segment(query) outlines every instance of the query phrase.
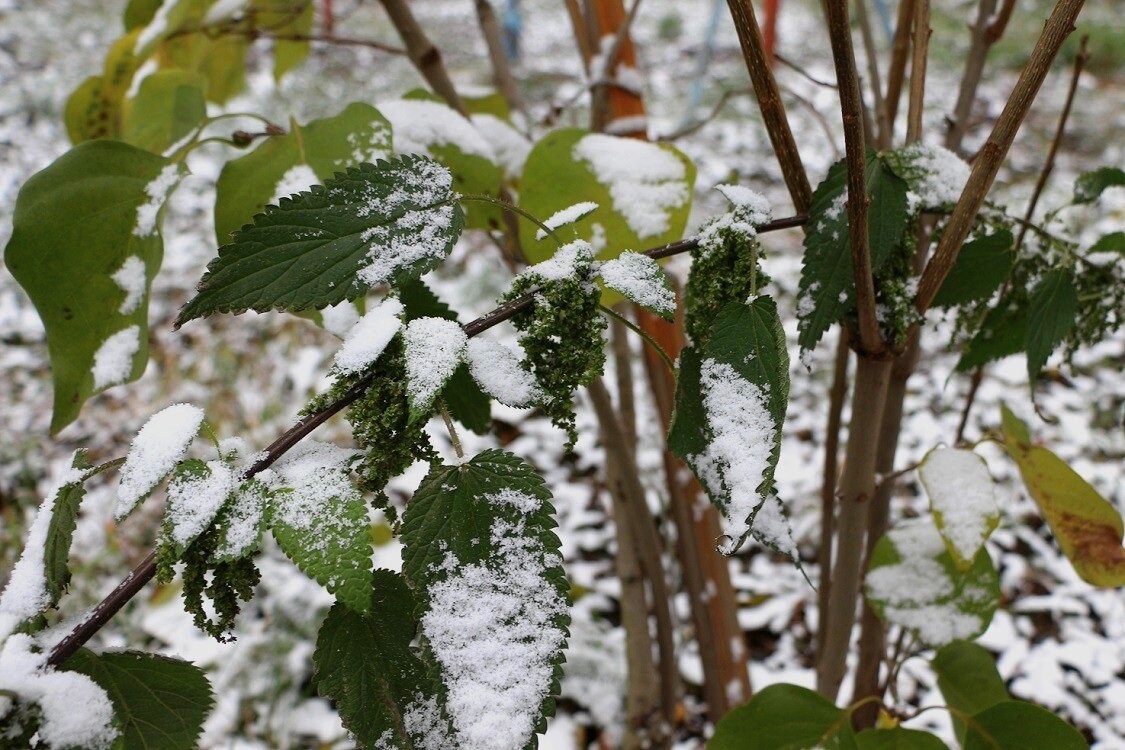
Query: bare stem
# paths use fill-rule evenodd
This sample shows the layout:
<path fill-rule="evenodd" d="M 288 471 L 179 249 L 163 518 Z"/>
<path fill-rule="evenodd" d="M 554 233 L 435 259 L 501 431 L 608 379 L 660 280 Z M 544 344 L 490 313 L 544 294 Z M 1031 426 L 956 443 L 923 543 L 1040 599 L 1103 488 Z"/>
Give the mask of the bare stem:
<path fill-rule="evenodd" d="M 930 24 L 930 0 L 914 0 L 915 10 L 913 31 L 911 71 L 908 110 L 906 144 L 921 141 L 928 48 L 931 31 Z"/>
<path fill-rule="evenodd" d="M 885 99 L 888 127 L 892 134 L 897 115 L 899 102 L 905 77 L 906 63 L 910 46 L 911 28 L 914 12 L 914 0 L 900 0 L 898 8 L 897 21 L 892 43 L 891 58 L 888 71 L 887 93 Z"/>
<path fill-rule="evenodd" d="M 417 21 L 406 0 L 380 0 L 383 6 L 403 41 L 409 58 L 432 89 L 452 107 L 467 117 L 467 111 L 450 78 L 443 62 L 441 53 L 425 33 Z"/>
<path fill-rule="evenodd" d="M 972 106 L 981 79 L 987 53 L 991 44 L 987 32 L 989 22 L 996 5 L 996 0 L 980 0 L 976 21 L 971 28 L 969 50 L 966 57 L 965 70 L 961 79 L 957 99 L 946 136 L 945 147 L 958 152 L 968 129 Z"/>

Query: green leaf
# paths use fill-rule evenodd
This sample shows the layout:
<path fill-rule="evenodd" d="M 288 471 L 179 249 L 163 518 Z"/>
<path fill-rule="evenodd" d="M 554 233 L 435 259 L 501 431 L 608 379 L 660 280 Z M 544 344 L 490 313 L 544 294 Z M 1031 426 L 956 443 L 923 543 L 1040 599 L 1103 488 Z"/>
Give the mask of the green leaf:
<path fill-rule="evenodd" d="M 221 248 L 200 283 L 198 294 L 181 311 L 176 324 L 218 312 L 279 309 L 292 311 L 321 308 L 361 296 L 371 285 L 419 276 L 447 257 L 463 227 L 463 216 L 455 202 L 448 171 L 424 157 L 407 156 L 351 168 L 320 186 L 268 208 L 235 236 L 233 242 Z"/>
<path fill-rule="evenodd" d="M 305 573 L 319 582 L 340 601 L 358 612 L 367 612 L 371 604 L 371 539 L 367 503 L 359 489 L 352 483 L 347 465 L 356 456 L 353 451 L 326 444 L 307 441 L 292 451 L 275 467 L 285 487 L 275 490 L 273 496 L 272 531 L 282 550 Z"/>
<path fill-rule="evenodd" d="M 681 352 L 674 417 L 668 439 L 669 449 L 690 465 L 721 514 L 725 540 L 720 548 L 729 555 L 750 535 L 777 551 L 794 552 L 786 531 L 772 522 L 756 528 L 755 518 L 767 503 L 775 503 L 770 513 L 781 506 L 772 496 L 789 388 L 788 360 L 783 329 L 773 299 L 761 295 L 748 304 L 729 303 L 719 310 L 706 347 L 700 356 L 692 346 Z M 747 466 L 754 466 L 753 476 L 749 476 Z"/>
<path fill-rule="evenodd" d="M 868 729 L 861 732 L 856 736 L 856 745 L 859 750 L 948 750 L 948 746 L 935 736 L 926 732 L 907 729 L 900 727 L 896 727 L 889 729 Z"/>
<path fill-rule="evenodd" d="M 156 71 L 143 79 L 135 97 L 125 102 L 121 138 L 128 143 L 155 153 L 162 153 L 185 137 L 207 118 L 205 95 L 206 80 L 197 73 L 177 70 Z"/>
<path fill-rule="evenodd" d="M 828 328 L 855 308 L 854 275 L 848 230 L 847 197 L 847 167 L 844 159 L 834 163 L 812 196 L 804 242 L 805 253 L 799 288 L 800 304 L 798 341 L 803 350 L 814 348 Z M 903 243 L 909 216 L 907 210 L 907 184 L 875 152 L 869 152 L 866 161 L 866 174 L 869 222 L 869 242 L 872 270 L 877 273 L 883 264 Z"/>
<path fill-rule="evenodd" d="M 90 140 L 115 137 L 119 134 L 118 109 L 104 94 L 105 79 L 100 75 L 94 75 L 86 78 L 70 95 L 65 105 L 63 117 L 70 141 L 75 145 Z"/>
<path fill-rule="evenodd" d="M 224 165 L 216 185 L 215 228 L 218 244 L 223 245 L 229 242 L 234 232 L 250 222 L 269 205 L 277 203 L 277 194 L 287 174 L 300 165 L 306 165 L 322 183 L 347 168 L 365 162 L 374 163 L 390 154 L 392 137 L 389 123 L 376 109 L 364 103 L 351 103 L 335 116 L 311 121 L 306 125 L 296 125 L 285 135 L 269 137 L 251 152 Z"/>
<path fill-rule="evenodd" d="M 1122 544 L 1125 527 L 1119 511 L 1061 459 L 1047 448 L 1031 445 L 1025 426 L 1008 411 L 1004 421 L 1004 448 L 1017 463 L 1026 488 L 1050 527 L 1062 551 L 1071 562 L 1080 577 L 1095 586 L 1114 587 L 1125 585 L 1125 549 Z"/>
<path fill-rule="evenodd" d="M 467 367 L 463 362 L 453 374 L 439 396 L 445 401 L 452 416 L 476 434 L 485 434 L 491 429 L 491 401 L 472 378 Z M 420 279 L 409 279 L 399 285 L 400 299 L 404 306 L 406 322 L 423 317 L 438 317 L 457 321 L 459 316 Z"/>
<path fill-rule="evenodd" d="M 136 28 L 146 26 L 151 20 L 162 3 L 162 0 L 129 0 L 123 15 L 123 21 L 126 31 L 131 31 Z"/>
<path fill-rule="evenodd" d="M 951 307 L 988 299 L 1010 275 L 1015 259 L 1013 249 L 1014 237 L 1008 229 L 1002 229 L 994 233 L 979 237 L 963 245 L 954 265 L 934 299 L 933 305 L 937 307 Z"/>
<path fill-rule="evenodd" d="M 256 19 L 261 27 L 269 30 L 270 34 L 278 36 L 311 34 L 315 21 L 316 3 L 300 0 L 267 0 L 258 6 L 268 10 L 257 10 Z M 279 39 L 274 39 L 274 57 L 273 72 L 275 81 L 280 81 L 284 75 L 302 62 L 308 57 L 311 46 L 310 41 Z"/>
<path fill-rule="evenodd" d="M 1088 253 L 1115 253 L 1125 255 L 1125 232 L 1119 231 L 1109 233 L 1101 237 L 1089 248 Z"/>
<path fill-rule="evenodd" d="M 486 737 L 504 736 L 506 746 L 526 746 L 554 712 L 569 618 L 567 596 L 568 587 L 562 567 L 549 489 L 530 465 L 500 450 L 487 450 L 458 466 L 436 468 L 422 483 L 403 516 L 403 572 L 421 600 L 421 628 L 428 655 L 443 684 L 442 700 L 461 741 L 450 746 L 476 745 Z M 504 706 L 502 713 L 481 712 L 481 705 Z"/>
<path fill-rule="evenodd" d="M 1005 701 L 972 716 L 963 750 L 1027 750 L 1031 748 L 1049 748 L 1053 750 L 1086 750 L 1089 746 L 1078 731 L 1053 713 L 1033 704 L 1019 701 Z"/>
<path fill-rule="evenodd" d="M 597 260 L 610 260 L 626 249 L 641 250 L 679 240 L 683 235 L 690 210 L 696 169 L 688 157 L 672 146 L 590 133 L 584 129 L 569 128 L 554 131 L 536 143 L 527 158 L 521 179 L 519 206 L 542 220 L 577 203 L 589 201 L 597 204 L 598 208 L 557 233 L 566 241 L 576 238 L 591 240 L 598 251 Z M 603 184 L 589 162 L 580 157 L 579 145 L 586 138 L 617 146 L 623 159 L 633 159 L 635 166 L 633 175 L 622 169 L 613 183 Z M 527 259 L 533 264 L 550 258 L 558 247 L 550 236 L 537 240 L 538 227 L 530 222 L 520 221 L 520 242 Z M 621 299 L 614 293 L 605 293 L 603 303 L 610 304 Z"/>
<path fill-rule="evenodd" d="M 1073 203 L 1090 203 L 1096 201 L 1108 187 L 1125 186 L 1125 170 L 1115 167 L 1102 167 L 1097 169 L 1083 173 L 1077 178 L 1075 185 Z"/>
<path fill-rule="evenodd" d="M 54 382 L 54 408 L 50 430 L 57 432 L 76 418 L 84 401 L 97 390 L 139 378 L 147 362 L 148 300 L 151 283 L 161 263 L 163 248 L 158 221 L 166 190 L 179 178 L 177 168 L 161 157 L 123 143 L 103 140 L 81 144 L 29 179 L 20 190 L 14 211 L 13 232 L 4 255 L 7 267 L 32 300 L 45 326 Z M 126 262 L 143 265 L 143 283 L 132 296 L 114 278 Z M 97 380 L 93 371 L 100 347 L 116 335 L 113 343 L 103 351 Z"/>
<path fill-rule="evenodd" d="M 927 519 L 913 519 L 900 524 L 878 541 L 872 554 L 866 579 L 866 599 L 881 618 L 915 633 L 921 643 L 931 647 L 939 647 L 957 640 L 973 639 L 985 631 L 999 603 L 999 580 L 987 549 L 981 548 L 967 571 L 963 573 L 957 567 L 932 523 Z"/>
<path fill-rule="evenodd" d="M 1018 298 L 1015 294 L 1010 293 L 1000 299 L 996 305 L 988 311 L 980 327 L 970 340 L 956 367 L 958 371 L 965 372 L 993 361 L 1024 351 L 1028 328 L 1028 311 L 1026 303 Z"/>
<path fill-rule="evenodd" d="M 927 453 L 918 469 L 918 476 L 926 492 L 935 523 L 949 553 L 960 571 L 968 570 L 977 554 L 1001 520 L 992 478 L 983 459 L 971 450 L 938 447 Z"/>
<path fill-rule="evenodd" d="M 1032 386 L 1051 353 L 1059 343 L 1063 341 L 1075 325 L 1078 305 L 1078 294 L 1069 271 L 1059 269 L 1048 272 L 1031 292 L 1028 309 L 1028 324 L 1026 334 L 1026 345 L 1029 380 Z"/>
<path fill-rule="evenodd" d="M 993 655 L 978 644 L 967 641 L 957 641 L 939 649 L 931 663 L 938 680 L 938 686 L 948 706 L 964 715 L 977 714 L 998 703 L 1010 700 L 1005 684 L 998 672 Z M 958 741 L 963 744 L 965 740 L 966 726 L 956 713 L 952 715 Z"/>
<path fill-rule="evenodd" d="M 334 701 L 345 725 L 362 747 L 413 747 L 405 718 L 425 679 L 425 667 L 410 645 L 417 629 L 415 599 L 402 576 L 387 570 L 375 570 L 373 578 L 370 613 L 363 615 L 339 603 L 333 606 L 319 631 L 313 658 L 317 689 L 321 695 Z"/>
<path fill-rule="evenodd" d="M 69 556 L 79 508 L 85 494 L 83 478 L 60 485 L 53 498 L 48 510 L 51 514 L 44 545 L 44 572 L 45 584 L 49 599 L 49 607 L 54 607 L 68 586 L 71 576 L 69 565 Z M 84 454 L 77 452 L 71 469 L 83 469 Z M 45 504 L 39 512 L 46 512 L 48 508 Z"/>
<path fill-rule="evenodd" d="M 155 747 L 164 750 L 193 750 L 196 746 L 202 726 L 214 703 L 211 688 L 202 671 L 189 662 L 153 654 L 137 652 L 109 652 L 97 655 L 86 649 L 81 649 L 65 662 L 68 669 L 87 675 L 109 694 L 122 729 L 122 736 L 114 747 L 123 750 L 148 750 Z"/>
<path fill-rule="evenodd" d="M 805 750 L 812 747 L 822 747 L 828 750 L 857 750 L 856 740 L 848 713 L 814 691 L 791 684 L 773 684 L 757 692 L 748 703 L 733 709 L 718 722 L 713 736 L 707 747 L 711 750 Z"/>

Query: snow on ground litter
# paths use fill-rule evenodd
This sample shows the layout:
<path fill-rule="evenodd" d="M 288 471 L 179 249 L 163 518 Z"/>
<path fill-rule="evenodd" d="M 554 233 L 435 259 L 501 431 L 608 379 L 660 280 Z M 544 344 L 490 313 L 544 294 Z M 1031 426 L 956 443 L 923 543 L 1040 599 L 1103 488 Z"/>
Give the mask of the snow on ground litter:
<path fill-rule="evenodd" d="M 213 255 L 213 184 L 223 160 L 238 153 L 212 144 L 187 157 L 192 174 L 177 188 L 167 213 L 164 260 L 151 294 L 151 337 L 160 352 L 142 379 L 90 399 L 77 423 L 46 443 L 52 393 L 43 331 L 33 308 L 8 274 L 0 270 L 0 427 L 0 492 L 15 499 L 14 512 L 0 517 L 0 579 L 7 574 L 36 506 L 71 450 L 84 444 L 101 460 L 124 455 L 135 428 L 166 404 L 182 400 L 206 405 L 221 435 L 240 434 L 253 446 L 265 446 L 290 424 L 310 391 L 323 387 L 338 340 L 305 321 L 277 314 L 217 317 L 171 334 L 169 324 Z M 980 642 L 993 652 L 1010 690 L 1086 727 L 1100 750 L 1120 750 L 1125 730 L 1125 602 L 1118 590 L 1095 590 L 1075 576 L 1021 489 L 1017 472 L 1001 452 L 985 444 L 978 448 L 994 478 L 1004 520 L 986 544 L 999 569 L 1005 602 Z M 219 699 L 199 746 L 248 750 L 316 742 L 339 749 L 353 746 L 327 701 L 306 694 L 315 629 L 334 598 L 294 569 L 267 536 L 259 562 L 264 577 L 232 644 L 220 645 L 197 632 L 175 597 L 164 603 L 142 597 L 93 640 L 94 648 L 136 646 L 142 636 L 164 653 L 188 657 L 207 668 Z M 605 498 L 591 480 L 603 461 L 592 416 L 580 400 L 578 419 L 584 432 L 574 452 L 563 457 L 559 431 L 521 411 L 495 405 L 492 416 L 512 428 L 506 448 L 534 462 L 553 487 L 567 572 L 577 591 L 564 691 L 568 704 L 549 725 L 546 748 L 576 748 L 575 731 L 619 720 L 624 664 L 620 629 L 612 618 L 619 590 L 612 568 L 613 529 Z M 70 148 L 60 117 L 67 94 L 100 64 L 119 29 L 120 2 L 43 0 L 0 10 L 0 241 L 7 240 L 16 192 L 27 177 Z M 1125 437 L 1121 430 L 1122 335 L 1037 385 L 1037 406 L 1058 423 L 1037 420 L 1028 403 L 1025 361 L 1015 356 L 989 367 L 969 423 L 970 440 L 997 425 L 1001 399 L 1031 420 L 1036 438 L 1057 452 L 1119 508 L 1125 505 Z M 336 114 L 348 101 L 389 102 L 421 83 L 407 60 L 361 48 L 316 48 L 310 67 L 295 70 L 275 86 L 265 43 L 255 44 L 249 91 L 228 103 L 229 111 L 258 111 L 281 123 Z M 816 596 L 798 571 L 749 544 L 730 560 L 741 611 L 755 689 L 783 680 L 809 685 Z M 690 231 L 730 206 L 714 186 L 735 181 L 768 197 L 779 218 L 793 211 L 752 97 L 735 95 L 717 119 L 677 143 L 699 170 Z M 672 133 L 683 117 L 708 16 L 705 3 L 644 2 L 634 26 L 652 133 Z M 792 404 L 785 426 L 778 480 L 810 578 L 820 478 L 824 396 L 831 369 L 832 348 L 827 342 L 793 367 Z M 63 601 L 62 617 L 75 618 L 106 593 L 146 550 L 160 513 L 157 500 L 119 527 L 110 523 L 115 501 L 112 479 L 92 481 L 75 536 L 74 560 L 83 567 Z M 1098 79 L 1086 74 L 1039 214 L 1069 199 L 1075 174 L 1099 165 L 1125 163 L 1125 145 L 1105 137 L 1125 125 L 1119 76 Z M 910 380 L 898 467 L 909 467 L 940 442 L 952 443 L 967 382 L 940 347 L 950 328 L 937 322 L 923 332 L 927 364 Z M 517 71 L 537 117 L 586 88 L 563 3 L 525 0 L 524 61 Z M 838 94 L 781 65 L 778 78 L 814 185 L 839 154 Z M 509 279 L 493 249 L 477 232 L 466 232 L 448 266 L 426 281 L 464 316 L 485 313 Z M 1062 64 L 1052 71 L 999 179 L 1014 182 L 995 198 L 1021 215 L 1053 132 L 1070 73 Z M 412 6 L 460 84 L 486 80 L 485 51 L 463 2 L 434 0 Z M 929 139 L 940 133 L 954 100 L 967 37 L 962 18 L 951 33 L 935 27 L 924 117 Z M 823 49 L 800 43 L 823 23 L 816 3 L 786 4 L 779 20 L 779 50 L 816 78 L 833 81 L 832 62 Z M 798 231 L 762 236 L 791 350 L 795 352 L 794 293 L 800 268 Z M 705 117 L 723 89 L 747 86 L 735 31 L 720 18 L 717 52 L 697 114 Z M 1015 80 L 1014 70 L 997 75 L 990 59 L 967 148 L 976 151 Z M 1125 191 L 1117 190 L 1066 220 L 1089 243 L 1122 225 Z M 897 684 L 903 708 L 943 702 L 924 657 L 905 662 Z M 638 454 L 651 507 L 661 503 L 659 436 L 642 434 Z M 913 476 L 904 476 L 895 494 L 899 514 L 925 513 L 928 504 Z M 350 20 L 349 33 L 396 41 L 365 3 Z M 404 503 L 426 470 L 418 464 L 389 488 L 396 503 Z M 930 710 L 909 723 L 953 734 L 947 718 Z M 400 547 L 393 541 L 374 550 L 382 567 L 397 567 Z M 1078 30 L 1106 21 L 1109 7 L 1088 6 Z M 698 672 L 698 656 L 684 646 L 679 661 L 689 683 Z M 497 438 L 462 434 L 469 453 L 498 444 Z M 331 422 L 314 437 L 346 443 L 346 429 Z M 584 111 L 563 108 L 560 124 L 586 126 Z M 511 347 L 516 337 L 502 325 L 488 333 Z M 655 423 L 656 415 L 641 398 L 638 424 Z M 679 256 L 665 266 L 682 279 L 689 263 Z M 686 623 L 686 612 L 677 599 L 677 622 Z M 440 447 L 444 432 L 431 428 Z"/>

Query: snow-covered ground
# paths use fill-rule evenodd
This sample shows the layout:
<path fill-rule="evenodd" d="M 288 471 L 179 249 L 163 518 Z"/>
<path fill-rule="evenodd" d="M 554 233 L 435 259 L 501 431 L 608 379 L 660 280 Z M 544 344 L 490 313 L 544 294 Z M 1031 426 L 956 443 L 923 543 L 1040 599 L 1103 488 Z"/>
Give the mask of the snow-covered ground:
<path fill-rule="evenodd" d="M 6 271 L 0 271 L 0 582 L 10 568 L 34 507 L 76 447 L 87 447 L 95 460 L 122 455 L 132 435 L 161 407 L 182 401 L 200 405 L 221 437 L 240 436 L 258 450 L 289 424 L 309 393 L 322 386 L 340 341 L 305 320 L 274 314 L 211 318 L 172 333 L 170 323 L 214 252 L 211 206 L 224 146 L 193 154 L 190 175 L 175 194 L 165 229 L 166 251 L 151 303 L 152 360 L 142 380 L 96 396 L 57 438 L 47 438 L 52 389 L 43 333 L 34 309 Z M 1003 523 L 988 545 L 1001 574 L 1004 605 L 981 642 L 995 653 L 1013 694 L 1041 703 L 1078 724 L 1105 750 L 1125 747 L 1125 594 L 1092 588 L 1076 576 L 1021 489 L 1013 465 L 995 447 L 981 447 L 1002 495 Z M 178 601 L 178 584 L 148 589 L 96 637 L 98 647 L 145 647 L 190 659 L 207 668 L 219 699 L 205 730 L 205 748 L 254 748 L 349 744 L 337 717 L 309 685 L 313 637 L 332 598 L 270 546 L 262 557 L 260 594 L 240 617 L 236 643 L 219 644 L 194 628 Z M 624 679 L 623 637 L 614 614 L 618 589 L 612 566 L 613 535 L 597 473 L 602 459 L 592 413 L 580 402 L 578 420 L 583 436 L 572 455 L 562 456 L 563 434 L 524 412 L 495 405 L 506 448 L 534 462 L 554 489 L 567 568 L 577 598 L 561 715 L 552 722 L 545 747 L 576 748 L 583 725 L 614 726 Z M 7 241 L 18 186 L 69 147 L 60 114 L 67 95 L 100 61 L 119 27 L 120 0 L 0 0 L 0 242 Z M 1047 422 L 1031 413 L 1023 358 L 1013 357 L 989 368 L 966 436 L 973 439 L 998 422 L 1001 399 L 1032 421 L 1034 432 L 1119 508 L 1125 507 L 1123 409 L 1125 405 L 1125 334 L 1079 354 L 1061 376 L 1044 379 L 1036 397 Z M 259 112 L 279 122 L 332 114 L 353 100 L 380 105 L 421 83 L 406 61 L 364 48 L 318 47 L 309 63 L 274 85 L 264 43 L 257 43 L 250 88 L 226 109 Z M 780 681 L 813 684 L 811 632 L 816 623 L 816 596 L 799 571 L 759 550 L 748 549 L 731 560 L 756 689 Z M 769 196 L 779 217 L 791 213 L 788 199 L 752 98 L 735 94 L 718 117 L 677 144 L 698 167 L 693 227 L 726 204 L 714 185 L 737 181 Z M 683 121 L 712 4 L 703 0 L 650 0 L 642 5 L 635 32 L 653 134 L 673 133 Z M 809 175 L 819 180 L 840 149 L 836 91 L 813 81 L 834 79 L 816 2 L 785 3 L 779 30 L 780 52 L 806 71 L 777 67 Z M 114 492 L 101 480 L 92 482 L 74 544 L 78 572 L 61 614 L 71 619 L 100 598 L 151 546 L 162 510 L 155 499 L 121 525 L 113 525 Z M 794 362 L 791 400 L 777 479 L 807 557 L 814 541 L 830 348 L 822 344 L 808 370 Z M 1102 164 L 1125 165 L 1125 143 L 1110 134 L 1125 132 L 1125 71 L 1084 77 L 1058 164 L 1040 204 L 1045 210 L 1067 200 L 1075 174 Z M 967 382 L 953 371 L 956 356 L 942 351 L 950 326 L 938 322 L 924 333 L 925 363 L 910 382 L 899 462 L 908 466 L 936 444 L 952 442 Z M 536 116 L 574 99 L 584 82 L 562 2 L 524 0 L 524 59 L 517 71 Z M 468 232 L 445 267 L 428 278 L 466 320 L 489 309 L 510 278 L 493 246 Z M 1055 124 L 1070 72 L 1061 64 L 1049 77 L 1000 178 L 1006 189 L 995 197 L 1021 215 Z M 471 6 L 462 0 L 428 0 L 413 7 L 442 50 L 458 85 L 479 86 L 489 77 Z M 961 22 L 935 31 L 925 122 L 935 143 L 954 100 L 967 35 Z M 769 265 L 795 351 L 794 295 L 800 268 L 800 234 L 788 231 L 768 237 Z M 734 31 L 722 14 L 714 61 L 706 75 L 700 114 L 705 114 L 723 92 L 748 86 Z M 1114 190 L 1095 208 L 1071 211 L 1069 221 L 1086 241 L 1125 224 L 1125 191 Z M 979 145 L 1015 79 L 1015 71 L 988 69 L 968 147 Z M 903 708 L 941 703 L 925 658 L 906 660 L 896 689 Z M 349 34 L 397 41 L 373 4 L 337 3 Z M 654 510 L 662 505 L 660 436 L 646 429 L 638 456 Z M 902 481 L 896 510 L 903 516 L 926 507 L 916 479 Z M 420 463 L 392 484 L 392 497 L 402 501 L 422 479 Z M 688 642 L 681 650 L 681 669 L 687 681 L 699 680 L 700 666 Z M 377 548 L 377 565 L 400 566 L 399 546 L 393 540 Z M 972 4 L 942 2 L 939 9 L 950 19 L 969 20 Z M 944 713 L 926 712 L 913 723 L 949 732 Z M 561 113 L 562 124 L 586 124 L 582 103 Z M 468 452 L 499 444 L 501 438 L 468 436 Z M 346 440 L 346 425 L 332 423 L 317 438 Z M 1109 8 L 1094 6 L 1087 24 L 1109 23 Z M 651 404 L 641 400 L 639 424 L 656 424 Z M 1041 18 L 1044 3 L 1020 2 L 1020 12 Z M 1039 22 L 1025 21 L 1009 33 L 1034 34 Z M 444 431 L 434 429 L 435 444 L 451 457 Z M 677 597 L 679 624 L 688 624 L 687 601 Z M 679 274 L 687 270 L 682 256 L 668 266 Z"/>

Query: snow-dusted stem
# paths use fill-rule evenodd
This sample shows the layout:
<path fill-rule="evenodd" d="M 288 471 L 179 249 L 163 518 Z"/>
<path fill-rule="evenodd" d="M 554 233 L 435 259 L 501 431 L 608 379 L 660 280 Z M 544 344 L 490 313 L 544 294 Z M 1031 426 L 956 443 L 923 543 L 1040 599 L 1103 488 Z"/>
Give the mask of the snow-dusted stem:
<path fill-rule="evenodd" d="M 764 123 L 796 211 L 803 213 L 808 209 L 812 191 L 781 97 L 780 91 L 765 51 L 761 32 L 750 0 L 728 0 L 729 9 L 738 35 L 744 58 L 760 109 Z"/>
<path fill-rule="evenodd" d="M 891 359 L 879 359 L 858 355 L 844 469 L 837 486 L 838 517 L 835 561 L 833 566 L 825 629 L 820 634 L 820 655 L 817 672 L 817 687 L 819 692 L 830 700 L 835 700 L 844 675 L 853 626 L 865 547 L 868 507 L 874 493 L 877 445 L 892 363 Z"/>
<path fill-rule="evenodd" d="M 921 313 L 927 310 L 951 269 L 1002 164 L 1018 130 L 1050 68 L 1052 62 L 1065 39 L 1073 30 L 1075 21 L 1084 4 L 1084 0 L 1058 0 L 1009 98 L 990 135 L 974 161 L 968 181 L 945 227 L 940 241 L 919 282 L 916 306 Z"/>

